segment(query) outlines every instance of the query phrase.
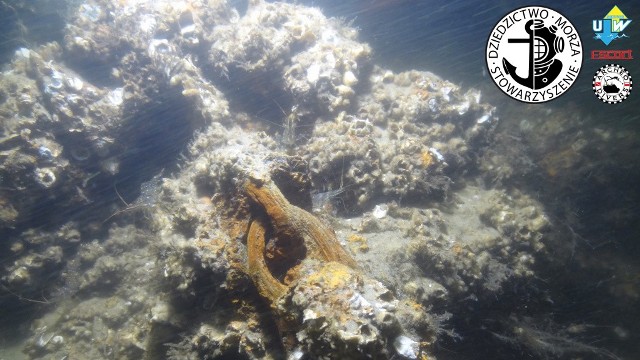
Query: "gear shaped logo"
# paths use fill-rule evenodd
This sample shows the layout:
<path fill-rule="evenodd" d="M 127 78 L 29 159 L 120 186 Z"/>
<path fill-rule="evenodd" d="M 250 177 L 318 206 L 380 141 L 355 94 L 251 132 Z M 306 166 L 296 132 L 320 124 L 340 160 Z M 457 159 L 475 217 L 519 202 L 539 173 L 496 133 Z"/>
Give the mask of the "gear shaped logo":
<path fill-rule="evenodd" d="M 528 6 L 513 10 L 504 16 L 494 27 L 490 34 L 486 49 L 486 62 L 492 80 L 504 93 L 517 100 L 527 103 L 543 103 L 559 97 L 573 85 L 581 69 L 583 58 L 582 42 L 576 29 L 566 17 L 551 8 L 537 6 Z"/>
<path fill-rule="evenodd" d="M 622 66 L 614 64 L 608 64 L 599 69 L 594 76 L 593 81 L 593 89 L 596 96 L 602 101 L 610 104 L 614 104 L 622 102 L 629 96 L 632 89 L 632 78 L 628 71 Z"/>

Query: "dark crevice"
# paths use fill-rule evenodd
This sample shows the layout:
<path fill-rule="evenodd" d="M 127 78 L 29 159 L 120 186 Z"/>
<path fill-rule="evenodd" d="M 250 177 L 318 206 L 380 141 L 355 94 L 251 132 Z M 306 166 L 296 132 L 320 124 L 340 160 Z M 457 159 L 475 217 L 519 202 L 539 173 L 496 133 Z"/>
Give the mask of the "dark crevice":
<path fill-rule="evenodd" d="M 117 178 L 118 190 L 125 199 L 136 199 L 140 194 L 141 184 L 150 180 L 159 173 L 170 174 L 177 169 L 180 153 L 184 150 L 191 139 L 197 123 L 197 115 L 192 110 L 190 103 L 176 90 L 167 90 L 158 94 L 156 103 L 145 107 L 131 115 L 131 120 L 127 126 L 120 130 L 119 142 L 129 145 L 119 157 L 120 163 L 119 174 Z"/>

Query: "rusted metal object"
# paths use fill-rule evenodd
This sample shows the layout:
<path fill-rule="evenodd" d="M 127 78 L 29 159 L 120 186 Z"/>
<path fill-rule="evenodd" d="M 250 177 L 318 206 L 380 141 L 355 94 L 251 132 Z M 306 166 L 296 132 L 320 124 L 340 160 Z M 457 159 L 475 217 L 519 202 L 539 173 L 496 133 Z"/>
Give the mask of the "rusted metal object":
<path fill-rule="evenodd" d="M 271 179 L 265 180 L 249 179 L 245 185 L 246 194 L 261 208 L 262 214 L 256 214 L 250 226 L 247 239 L 248 259 L 248 272 L 262 296 L 269 300 L 273 308 L 277 302 L 299 278 L 298 270 L 305 261 L 313 259 L 323 263 L 336 262 L 355 269 L 357 265 L 355 261 L 340 244 L 333 230 L 309 212 L 289 203 L 280 190 Z"/>

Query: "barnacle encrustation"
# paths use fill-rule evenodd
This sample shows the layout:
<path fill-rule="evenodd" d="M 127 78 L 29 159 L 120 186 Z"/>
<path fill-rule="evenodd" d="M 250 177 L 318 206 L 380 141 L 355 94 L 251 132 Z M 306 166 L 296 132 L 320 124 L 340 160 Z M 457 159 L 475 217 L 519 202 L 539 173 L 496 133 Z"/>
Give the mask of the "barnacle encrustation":
<path fill-rule="evenodd" d="M 48 189 L 54 185 L 56 181 L 56 175 L 52 168 L 36 168 L 34 171 L 34 177 L 36 182 L 41 186 Z"/>
<path fill-rule="evenodd" d="M 57 92 L 63 88 L 64 84 L 64 79 L 63 75 L 59 72 L 52 69 L 50 76 L 44 78 L 44 92 L 50 95 Z"/>

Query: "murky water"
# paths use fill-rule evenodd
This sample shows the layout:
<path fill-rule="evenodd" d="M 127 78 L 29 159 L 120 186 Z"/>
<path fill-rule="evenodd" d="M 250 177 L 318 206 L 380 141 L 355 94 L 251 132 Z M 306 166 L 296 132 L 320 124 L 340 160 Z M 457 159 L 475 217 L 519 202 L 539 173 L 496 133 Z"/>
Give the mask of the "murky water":
<path fill-rule="evenodd" d="M 637 50 L 640 45 L 636 21 L 638 6 L 629 0 L 616 5 L 631 21 L 609 46 L 596 37 L 592 21 L 603 19 L 615 4 L 539 2 L 567 17 L 580 35 L 583 55 L 579 77 L 562 96 L 544 104 L 529 104 L 512 99 L 494 84 L 484 55 L 491 30 L 506 13 L 529 4 L 503 2 L 321 1 L 286 3 L 254 1 L 38 0 L 0 3 L 0 359 L 433 359 L 634 359 L 637 355 L 640 286 L 638 204 L 640 98 L 633 92 L 618 104 L 602 103 L 594 93 L 596 71 L 610 62 L 622 65 L 632 77 L 640 75 L 636 60 L 595 60 L 593 50 Z"/>

